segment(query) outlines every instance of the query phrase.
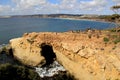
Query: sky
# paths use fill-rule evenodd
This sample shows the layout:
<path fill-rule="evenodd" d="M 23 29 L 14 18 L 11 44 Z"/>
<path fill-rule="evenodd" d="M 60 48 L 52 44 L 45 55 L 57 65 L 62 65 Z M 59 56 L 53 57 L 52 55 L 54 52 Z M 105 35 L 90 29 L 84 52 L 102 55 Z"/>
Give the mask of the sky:
<path fill-rule="evenodd" d="M 120 0 L 0 0 L 0 16 L 7 15 L 23 15 L 40 14 L 60 14 L 58 13 L 65 14 L 93 14 L 106 15 L 110 15 L 115 13 L 109 8 L 115 5 L 119 5 L 120 4 Z"/>

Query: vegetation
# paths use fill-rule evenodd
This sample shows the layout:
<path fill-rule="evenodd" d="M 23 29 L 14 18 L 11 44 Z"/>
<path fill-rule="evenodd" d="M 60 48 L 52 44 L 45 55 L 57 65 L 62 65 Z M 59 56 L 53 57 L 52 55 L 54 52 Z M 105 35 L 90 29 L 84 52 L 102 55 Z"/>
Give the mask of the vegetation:
<path fill-rule="evenodd" d="M 13 65 L 9 63 L 5 63 L 7 64 L 0 64 L 0 79 L 3 80 L 76 80 L 73 76 L 66 72 L 59 72 L 59 74 L 57 75 L 52 76 L 54 77 L 48 77 L 40 78 L 39 76 L 34 70 L 30 69 L 29 69 L 26 67 L 25 66 Z"/>
<path fill-rule="evenodd" d="M 109 29 L 110 32 L 120 32 L 120 27 L 115 27 L 117 28 Z"/>
<path fill-rule="evenodd" d="M 112 9 L 115 14 L 111 15 L 103 15 L 98 18 L 102 19 L 106 19 L 104 20 L 115 22 L 120 19 L 119 10 L 120 9 L 120 5 L 114 5 L 116 6 L 112 6 L 111 9 L 111 11 Z"/>
<path fill-rule="evenodd" d="M 117 37 L 113 42 L 116 44 L 120 42 L 120 37 Z"/>
<path fill-rule="evenodd" d="M 116 44 L 120 42 L 120 37 L 119 32 L 112 34 L 111 32 L 111 35 L 109 37 L 113 43 L 114 42 Z"/>
<path fill-rule="evenodd" d="M 6 46 L 2 46 L 4 47 L 0 48 L 0 54 L 4 52 L 8 53 L 8 48 L 7 50 Z"/>
<path fill-rule="evenodd" d="M 0 64 L 0 80 L 75 80 L 75 78 L 73 76 L 66 72 L 61 72 L 57 75 L 55 75 L 52 77 L 48 77 L 40 78 L 40 76 L 35 72 L 36 71 L 32 69 L 28 66 L 22 65 L 20 62 L 16 61 L 14 62 L 16 63 L 9 63 L 9 60 L 6 64 L 6 61 L 4 64 Z M 6 54 L 6 50 L 7 50 L 5 46 L 4 48 L 2 54 Z"/>
<path fill-rule="evenodd" d="M 40 78 L 38 74 L 32 70 L 29 69 L 23 66 L 13 65 L 12 65 L 8 63 L 4 64 L 1 64 L 0 67 L 0 79 L 3 80 L 40 80 Z"/>
<path fill-rule="evenodd" d="M 119 8 L 120 10 L 120 5 L 114 5 L 116 6 L 112 6 L 111 8 L 116 14 L 118 11 Z"/>
<path fill-rule="evenodd" d="M 108 31 L 112 32 L 116 32 L 116 29 L 111 29 Z"/>
<path fill-rule="evenodd" d="M 120 7 L 120 5 L 115 5 L 117 6 L 113 6 L 110 8 L 115 9 L 119 9 Z"/>
<path fill-rule="evenodd" d="M 117 28 L 112 28 L 105 31 L 106 37 L 103 38 L 103 41 L 106 43 L 110 42 L 108 43 L 112 44 L 111 43 L 117 44 L 120 43 L 120 27 L 115 27 Z"/>
<path fill-rule="evenodd" d="M 68 73 L 66 72 L 59 72 L 61 73 L 57 75 L 53 75 L 55 76 L 50 78 L 51 77 L 46 77 L 42 80 L 76 80 L 76 78 Z"/>
<path fill-rule="evenodd" d="M 103 39 L 105 43 L 109 42 L 109 39 L 106 37 L 103 38 Z"/>
<path fill-rule="evenodd" d="M 116 22 L 114 21 L 120 18 L 120 15 L 118 14 L 114 14 L 112 15 L 104 16 L 105 19 L 109 21 Z"/>
<path fill-rule="evenodd" d="M 114 14 L 110 16 L 111 20 L 114 20 L 119 18 L 120 16 L 119 14 Z"/>
<path fill-rule="evenodd" d="M 109 34 L 109 38 L 105 37 L 104 36 L 103 40 L 105 43 L 112 42 L 115 44 L 119 43 L 120 41 L 120 36 L 119 35 L 115 35 L 111 34 L 110 36 Z"/>

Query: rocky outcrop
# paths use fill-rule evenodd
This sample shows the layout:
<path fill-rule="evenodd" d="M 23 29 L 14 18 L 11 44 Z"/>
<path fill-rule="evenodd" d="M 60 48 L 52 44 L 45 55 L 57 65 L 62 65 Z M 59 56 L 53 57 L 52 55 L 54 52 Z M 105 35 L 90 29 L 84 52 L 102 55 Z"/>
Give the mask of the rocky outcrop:
<path fill-rule="evenodd" d="M 112 43 L 112 42 L 109 44 L 103 40 L 107 33 L 106 32 L 94 31 L 88 30 L 88 32 L 68 32 L 60 33 L 52 32 L 34 33 L 36 32 L 30 33 L 25 33 L 23 36 L 23 37 L 10 40 L 10 43 L 13 50 L 13 54 L 15 58 L 16 58 L 23 63 L 31 66 L 35 66 L 39 64 L 43 65 L 46 61 L 44 57 L 44 56 L 41 55 L 42 48 L 40 47 L 44 42 L 47 46 L 48 45 L 52 46 L 53 51 L 55 54 L 58 61 L 72 74 L 78 79 L 81 80 L 113 80 L 120 79 L 120 43 L 116 44 Z M 52 53 L 48 53 L 48 57 L 50 54 Z"/>

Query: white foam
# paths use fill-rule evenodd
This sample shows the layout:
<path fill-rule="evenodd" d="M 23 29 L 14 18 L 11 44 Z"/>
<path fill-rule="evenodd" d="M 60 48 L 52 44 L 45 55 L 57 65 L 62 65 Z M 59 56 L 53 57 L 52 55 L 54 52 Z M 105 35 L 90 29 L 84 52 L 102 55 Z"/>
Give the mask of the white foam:
<path fill-rule="evenodd" d="M 40 68 L 42 67 L 35 67 L 36 72 L 40 75 L 39 76 L 43 78 L 44 77 L 51 77 L 55 75 L 56 73 L 57 75 L 59 71 L 66 71 L 62 65 L 61 65 L 56 61 L 54 61 L 53 64 L 52 64 L 48 67 Z"/>

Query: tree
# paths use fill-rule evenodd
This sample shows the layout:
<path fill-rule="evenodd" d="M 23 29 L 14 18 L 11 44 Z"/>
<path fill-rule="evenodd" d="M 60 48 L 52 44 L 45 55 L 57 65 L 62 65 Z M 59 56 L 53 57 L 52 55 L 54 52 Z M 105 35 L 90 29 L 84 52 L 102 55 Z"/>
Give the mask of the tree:
<path fill-rule="evenodd" d="M 115 13 L 116 14 L 112 16 L 112 20 L 113 18 L 117 24 L 118 22 L 117 26 L 120 27 L 120 5 L 114 5 L 116 6 L 112 6 L 111 8 Z"/>
<path fill-rule="evenodd" d="M 116 6 L 112 6 L 111 8 L 115 13 L 116 15 L 118 13 L 119 15 L 120 10 L 119 12 L 120 6 L 120 5 L 114 5 Z"/>

